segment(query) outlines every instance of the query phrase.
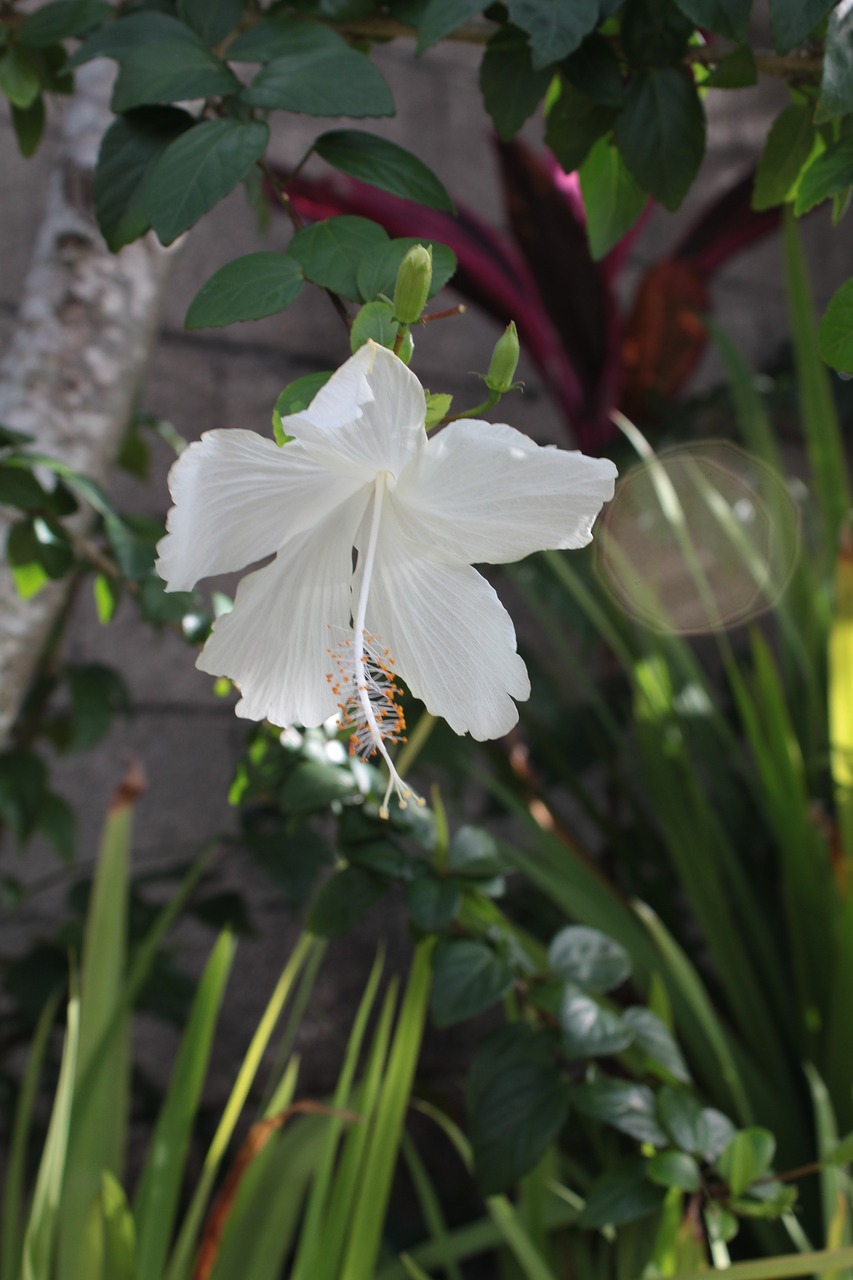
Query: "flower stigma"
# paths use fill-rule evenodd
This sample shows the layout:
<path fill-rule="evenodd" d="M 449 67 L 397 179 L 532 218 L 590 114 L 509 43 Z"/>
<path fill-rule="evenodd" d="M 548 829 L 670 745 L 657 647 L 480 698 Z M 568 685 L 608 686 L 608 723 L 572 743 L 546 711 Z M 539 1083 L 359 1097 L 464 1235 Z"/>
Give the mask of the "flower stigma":
<path fill-rule="evenodd" d="M 341 729 L 351 731 L 349 754 L 366 760 L 378 752 L 384 759 L 390 773 L 379 816 L 387 820 L 389 815 L 388 804 L 392 792 L 396 792 L 400 807 L 405 809 L 412 798 L 421 807 L 424 803 L 401 778 L 390 757 L 385 743 L 405 743 L 405 718 L 400 702 L 401 694 L 394 672 L 395 661 L 379 637 L 368 632 L 365 626 L 367 605 L 378 537 L 384 493 L 391 477 L 382 471 L 376 478 L 371 523 L 364 555 L 361 584 L 353 625 L 353 632 L 328 651 L 338 671 L 325 676 L 338 702 Z"/>

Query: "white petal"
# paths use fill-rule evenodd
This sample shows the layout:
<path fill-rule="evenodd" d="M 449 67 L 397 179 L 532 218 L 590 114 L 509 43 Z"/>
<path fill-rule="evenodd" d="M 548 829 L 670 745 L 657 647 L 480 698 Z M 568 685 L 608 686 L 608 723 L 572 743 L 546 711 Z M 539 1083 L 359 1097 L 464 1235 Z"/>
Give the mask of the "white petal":
<path fill-rule="evenodd" d="M 466 563 L 508 563 L 538 550 L 582 547 L 592 539 L 592 525 L 603 503 L 613 496 L 616 469 L 610 460 L 590 458 L 580 453 L 541 447 L 511 426 L 475 421 L 453 422 L 435 436 L 403 474 L 392 497 L 411 535 Z"/>
<path fill-rule="evenodd" d="M 392 352 L 370 341 L 334 373 L 305 411 L 283 418 L 284 431 L 296 438 L 317 462 L 343 476 L 356 476 L 363 482 L 369 482 L 381 471 L 389 471 L 396 477 L 426 444 L 424 391 L 417 378 Z"/>
<path fill-rule="evenodd" d="M 328 515 L 319 525 L 286 541 L 273 563 L 245 577 L 239 585 L 232 612 L 218 619 L 196 665 L 210 674 L 228 676 L 239 685 L 242 695 L 236 714 L 255 721 L 266 718 L 283 728 L 295 722 L 310 727 L 320 724 L 338 710 L 326 676 L 333 669 L 327 650 L 334 642 L 330 629 L 348 629 L 350 621 L 353 540 L 369 496 L 364 490 Z"/>
<path fill-rule="evenodd" d="M 207 432 L 181 454 L 169 473 L 169 485 L 174 504 L 167 518 L 168 535 L 158 543 L 157 571 L 171 590 L 188 590 L 202 577 L 240 569 L 275 552 L 285 540 L 313 526 L 354 492 L 357 483 L 343 481 L 314 462 L 296 441 L 279 448 L 273 441 L 246 430 L 232 429 Z"/>
<path fill-rule="evenodd" d="M 381 637 L 396 662 L 396 671 L 432 714 L 443 717 L 457 734 L 468 732 L 478 741 L 499 737 L 508 732 L 519 719 L 515 701 L 529 698 L 530 686 L 525 665 L 516 650 L 515 627 L 490 584 L 474 568 L 423 555 L 406 537 L 391 510 L 384 512 L 368 599 L 366 629 Z"/>

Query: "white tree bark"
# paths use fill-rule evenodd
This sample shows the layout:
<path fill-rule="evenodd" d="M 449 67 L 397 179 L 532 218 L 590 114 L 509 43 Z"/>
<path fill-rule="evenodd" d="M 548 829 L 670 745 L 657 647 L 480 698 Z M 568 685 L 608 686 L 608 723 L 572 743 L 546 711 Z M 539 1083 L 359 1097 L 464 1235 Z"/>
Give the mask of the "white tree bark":
<path fill-rule="evenodd" d="M 108 106 L 112 77 L 110 65 L 101 59 L 78 70 L 76 92 L 66 111 L 58 160 L 50 178 L 45 215 L 39 230 L 10 349 L 0 364 L 0 423 L 33 435 L 36 447 L 101 482 L 108 477 L 148 361 L 163 300 L 171 253 L 163 250 L 151 235 L 114 255 L 108 251 L 95 223 L 92 202 L 92 180 L 100 140 L 111 118 Z M 67 583 L 53 582 L 26 603 L 17 594 L 6 563 L 0 565 L 0 748 L 5 743 L 55 619 L 66 597 Z M 0 546 L 15 514 L 6 509 L 0 515 Z"/>

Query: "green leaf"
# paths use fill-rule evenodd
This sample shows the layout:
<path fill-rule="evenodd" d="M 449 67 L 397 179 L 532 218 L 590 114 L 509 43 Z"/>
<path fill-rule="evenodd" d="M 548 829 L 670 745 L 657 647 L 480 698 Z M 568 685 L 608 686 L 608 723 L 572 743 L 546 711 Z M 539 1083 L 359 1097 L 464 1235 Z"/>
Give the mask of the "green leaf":
<path fill-rule="evenodd" d="M 502 857 L 496 841 L 489 833 L 477 827 L 466 824 L 459 828 L 453 836 L 448 853 L 448 865 L 452 870 L 469 879 L 488 880 L 506 870 L 506 862 Z"/>
<path fill-rule="evenodd" d="M 42 82 L 36 57 L 26 49 L 16 45 L 12 45 L 0 51 L 0 90 L 15 107 L 24 110 L 32 106 L 41 92 Z"/>
<path fill-rule="evenodd" d="M 823 66 L 820 95 L 815 114 L 815 123 L 821 123 L 853 112 L 853 9 L 850 4 L 839 3 L 835 6 L 830 13 L 824 45 Z"/>
<path fill-rule="evenodd" d="M 283 431 L 282 418 L 301 411 L 308 407 L 316 394 L 326 383 L 332 375 L 331 370 L 306 375 L 290 384 L 280 393 L 273 411 L 273 427 L 276 441 L 281 447 L 291 438 Z"/>
<path fill-rule="evenodd" d="M 187 330 L 225 326 L 233 323 L 259 319 L 280 312 L 297 299 L 305 277 L 293 257 L 283 253 L 257 252 L 239 258 L 225 265 L 207 280 L 193 300 L 186 315 L 185 326 Z"/>
<path fill-rule="evenodd" d="M 353 322 L 350 334 L 350 350 L 354 353 L 369 340 L 392 350 L 401 327 L 394 317 L 393 308 L 389 303 L 377 300 L 365 304 L 359 311 Z"/>
<path fill-rule="evenodd" d="M 648 198 L 625 165 L 618 148 L 603 137 L 594 144 L 580 168 L 579 173 L 586 217 L 586 226 L 592 257 L 599 261 L 626 235 L 644 210 Z"/>
<path fill-rule="evenodd" d="M 775 1153 L 775 1138 L 768 1130 L 755 1127 L 739 1131 L 733 1137 L 715 1163 L 715 1168 L 727 1184 L 733 1196 L 738 1196 L 745 1192 L 755 1179 L 767 1173 Z"/>
<path fill-rule="evenodd" d="M 128 712 L 131 706 L 128 688 L 118 671 L 102 664 L 90 663 L 67 667 L 64 674 L 71 700 L 72 734 L 71 748 L 78 751 L 89 749 L 103 738 L 109 730 L 116 712 Z"/>
<path fill-rule="evenodd" d="M 832 367 L 840 371 L 853 373 L 853 279 L 845 282 L 830 300 L 819 327 L 819 347 L 822 358 Z"/>
<path fill-rule="evenodd" d="M 484 1194 L 491 1195 L 508 1189 L 535 1166 L 559 1132 L 567 1117 L 569 1106 L 569 1084 L 554 1061 L 553 1047 L 548 1035 L 523 1024 L 513 1024 L 494 1031 L 483 1041 L 472 1062 L 466 1088 L 466 1096 L 477 1183 Z"/>
<path fill-rule="evenodd" d="M 42 799 L 38 821 L 38 829 L 51 843 L 64 861 L 71 862 L 76 852 L 77 825 L 75 812 L 65 799 L 56 793 L 48 791 Z"/>
<path fill-rule="evenodd" d="M 102 139 L 94 180 L 95 211 L 101 231 L 108 246 L 114 252 L 143 235 L 151 225 L 142 205 L 142 196 L 147 178 L 154 164 L 172 141 L 188 130 L 195 123 L 189 113 L 172 107 L 151 107 L 133 111 L 113 121 Z"/>
<path fill-rule="evenodd" d="M 758 83 L 758 71 L 755 55 L 750 46 L 744 44 L 734 50 L 720 61 L 704 81 L 704 88 L 732 89 L 750 87 Z"/>
<path fill-rule="evenodd" d="M 803 173 L 798 186 L 794 207 L 795 215 L 800 216 L 827 198 L 846 191 L 853 181 L 853 135 L 847 135 L 827 148 L 812 161 Z"/>
<path fill-rule="evenodd" d="M 40 93 L 28 108 L 22 108 L 12 105 L 11 110 L 12 121 L 19 149 L 22 155 L 27 158 L 34 154 L 42 138 L 45 124 L 45 110 L 43 97 Z"/>
<path fill-rule="evenodd" d="M 0 448 L 13 447 L 20 445 L 31 443 L 33 440 L 33 436 L 24 432 L 16 430 L 10 427 L 0 424 Z"/>
<path fill-rule="evenodd" d="M 426 391 L 426 409 L 425 430 L 429 431 L 445 418 L 450 412 L 453 397 L 447 394 L 431 393 Z"/>
<path fill-rule="evenodd" d="M 42 760 L 32 752 L 14 749 L 0 753 L 0 818 L 8 826 L 18 844 L 25 842 L 37 827 L 44 798 L 47 793 L 47 770 Z"/>
<path fill-rule="evenodd" d="M 702 1125 L 703 1107 L 692 1095 L 666 1086 L 659 1091 L 657 1102 L 657 1115 L 669 1135 L 678 1147 L 685 1151 L 695 1153 L 704 1151 L 705 1134 Z"/>
<path fill-rule="evenodd" d="M 498 29 L 489 41 L 480 65 L 479 82 L 485 108 L 491 118 L 499 137 L 505 141 L 510 140 L 533 113 L 547 90 L 552 74 L 548 69 L 533 70 L 530 47 L 526 34 L 516 27 L 508 25 Z"/>
<path fill-rule="evenodd" d="M 314 150 L 328 163 L 342 172 L 402 198 L 449 212 L 454 212 L 453 202 L 443 186 L 429 168 L 409 151 L 375 135 L 356 130 L 336 130 L 321 135 L 314 144 Z"/>
<path fill-rule="evenodd" d="M 243 0 L 178 0 L 178 16 L 199 35 L 206 45 L 211 46 L 217 45 L 221 41 L 238 26 L 243 16 Z"/>
<path fill-rule="evenodd" d="M 22 510 L 40 510 L 49 507 L 49 496 L 28 466 L 19 466 L 8 463 L 0 463 L 0 503 L 16 507 Z"/>
<path fill-rule="evenodd" d="M 433 1019 L 438 1027 L 447 1027 L 482 1012 L 498 1001 L 512 987 L 513 975 L 508 962 L 484 942 L 465 939 L 441 940 L 435 951 L 431 1008 Z"/>
<path fill-rule="evenodd" d="M 102 574 L 95 576 L 93 584 L 93 592 L 98 619 L 101 624 L 106 625 L 113 620 L 120 598 L 120 588 L 114 579 Z"/>
<path fill-rule="evenodd" d="M 286 50 L 265 64 L 250 86 L 241 91 L 241 99 L 248 105 L 267 109 L 276 108 L 316 116 L 346 115 L 354 118 L 387 116 L 394 114 L 394 103 L 390 89 L 378 69 L 367 56 L 350 47 L 344 39 L 322 24 L 296 19 L 286 26 L 278 24 L 286 41 Z"/>
<path fill-rule="evenodd" d="M 302 815 L 326 809 L 332 802 L 352 794 L 356 788 L 356 783 L 348 769 L 339 765 L 314 761 L 307 761 L 300 764 L 289 776 L 279 794 L 279 801 L 283 809 L 290 815 Z"/>
<path fill-rule="evenodd" d="M 308 913 L 307 926 L 312 933 L 324 937 L 336 937 L 346 932 L 377 902 L 387 893 L 388 886 L 371 874 L 359 868 L 349 867 L 339 872 L 324 884 L 317 895 Z"/>
<path fill-rule="evenodd" d="M 533 69 L 538 70 L 559 61 L 577 49 L 586 35 L 594 29 L 599 20 L 598 0 L 507 0 L 511 22 L 529 34 Z"/>
<path fill-rule="evenodd" d="M 662 1067 L 671 1077 L 686 1083 L 690 1077 L 681 1052 L 669 1029 L 662 1019 L 649 1009 L 641 1006 L 633 1006 L 623 1011 L 621 1015 L 623 1022 L 631 1028 L 634 1034 L 634 1045 L 644 1053 L 657 1065 Z"/>
<path fill-rule="evenodd" d="M 628 88 L 625 107 L 615 126 L 616 140 L 626 164 L 640 185 L 672 212 L 678 207 L 691 185 L 703 158 L 705 143 L 705 116 L 694 82 L 687 70 L 676 68 L 652 69 L 637 77 Z"/>
<path fill-rule="evenodd" d="M 74 562 L 74 554 L 71 544 L 61 527 L 39 516 L 32 520 L 16 523 L 10 531 L 7 547 L 7 552 L 10 564 L 15 567 L 37 564 L 50 579 L 58 579 L 68 573 Z"/>
<path fill-rule="evenodd" d="M 695 1159 L 687 1153 L 678 1151 L 663 1151 L 655 1154 L 648 1163 L 646 1173 L 649 1180 L 661 1187 L 678 1189 L 691 1194 L 697 1192 L 701 1185 L 701 1175 L 699 1167 Z"/>
<path fill-rule="evenodd" d="M 141 195 L 143 209 L 162 243 L 168 246 L 239 183 L 264 152 L 269 138 L 268 125 L 257 121 L 243 123 L 234 119 L 218 119 L 201 122 L 169 144 L 151 167 Z"/>
<path fill-rule="evenodd" d="M 418 31 L 417 52 L 421 53 L 444 38 L 460 26 L 481 12 L 484 7 L 484 0 L 428 0 L 417 19 Z"/>
<path fill-rule="evenodd" d="M 417 876 L 406 888 L 406 905 L 413 924 L 425 932 L 439 932 L 445 929 L 456 914 L 461 900 L 460 888 L 452 879 L 437 877 L 431 874 Z"/>
<path fill-rule="evenodd" d="M 594 33 L 585 39 L 579 48 L 564 61 L 562 70 L 565 77 L 575 88 L 595 102 L 605 106 L 620 108 L 624 100 L 624 85 L 619 60 L 611 45 L 604 37 Z"/>
<path fill-rule="evenodd" d="M 300 265 L 309 280 L 342 296 L 354 300 L 360 300 L 357 277 L 360 261 L 366 253 L 377 246 L 389 243 L 387 234 L 377 223 L 354 215 L 341 215 L 306 227 L 295 233 L 287 251 Z"/>
<path fill-rule="evenodd" d="M 584 1227 L 595 1228 L 620 1225 L 642 1219 L 657 1211 L 663 1202 L 664 1191 L 650 1182 L 646 1176 L 647 1162 L 641 1157 L 632 1157 L 616 1164 L 594 1182 L 588 1194 L 581 1220 Z"/>
<path fill-rule="evenodd" d="M 693 23 L 688 19 L 668 0 L 632 0 L 632 4 L 627 5 L 621 18 L 620 37 L 625 54 L 630 64 L 636 67 L 670 67 L 681 62 L 685 48 L 693 30 Z"/>
<path fill-rule="evenodd" d="M 633 1032 L 617 1014 L 605 1008 L 585 992 L 570 984 L 566 988 L 562 999 L 559 1016 L 562 1033 L 562 1045 L 569 1058 L 589 1058 L 612 1055 L 626 1049 L 633 1041 Z"/>
<path fill-rule="evenodd" d="M 834 0 L 770 0 L 770 26 L 774 47 L 778 53 L 784 54 L 805 41 L 833 5 Z"/>
<path fill-rule="evenodd" d="M 545 141 L 566 173 L 574 172 L 580 167 L 596 141 L 609 132 L 618 115 L 618 110 L 595 101 L 561 77 L 559 95 L 551 106 L 547 116 Z"/>
<path fill-rule="evenodd" d="M 752 0 L 676 0 L 678 7 L 697 27 L 706 28 L 717 34 L 739 42 L 745 42 L 752 4 Z"/>
<path fill-rule="evenodd" d="M 799 179 L 801 171 L 811 155 L 815 144 L 815 132 L 812 121 L 812 108 L 805 104 L 790 104 L 773 122 L 757 170 L 752 204 L 754 209 L 763 210 L 783 203 L 789 198 Z"/>
<path fill-rule="evenodd" d="M 113 1280 L 136 1280 L 136 1237 L 134 1221 L 123 1190 L 116 1178 L 107 1170 L 102 1170 L 100 1192 L 96 1203 L 103 1230 L 103 1274 Z"/>
<path fill-rule="evenodd" d="M 588 992 L 603 993 L 617 987 L 631 974 L 631 960 L 622 946 L 598 930 L 583 926 L 567 926 L 556 935 L 549 946 L 548 957 L 549 967 L 561 978 Z"/>
<path fill-rule="evenodd" d="M 103 0 L 54 0 L 27 16 L 18 33 L 18 43 L 32 47 L 47 47 L 67 38 L 84 35 L 87 31 L 101 23 L 112 11 L 112 5 Z"/>
<path fill-rule="evenodd" d="M 432 249 L 432 277 L 429 293 L 430 298 L 436 295 L 454 274 L 457 264 L 456 254 L 445 245 L 409 237 L 380 242 L 363 254 L 357 270 L 357 285 L 361 298 L 368 302 L 381 294 L 391 298 L 400 265 L 408 250 L 417 244 Z"/>
<path fill-rule="evenodd" d="M 662 1147 L 667 1144 L 667 1136 L 656 1119 L 654 1094 L 647 1086 L 599 1077 L 580 1086 L 574 1094 L 575 1104 L 583 1113 L 610 1125 L 639 1141 Z"/>

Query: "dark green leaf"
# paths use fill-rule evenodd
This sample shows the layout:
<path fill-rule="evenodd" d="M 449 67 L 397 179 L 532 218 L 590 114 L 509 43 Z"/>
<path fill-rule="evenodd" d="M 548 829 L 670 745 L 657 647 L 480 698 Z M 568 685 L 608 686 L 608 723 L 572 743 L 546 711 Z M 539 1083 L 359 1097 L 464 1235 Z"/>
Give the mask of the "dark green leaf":
<path fill-rule="evenodd" d="M 151 570 L 154 558 L 154 547 L 151 541 L 139 535 L 127 522 L 112 514 L 104 516 L 104 528 L 113 554 L 123 575 L 134 580 L 144 578 Z"/>
<path fill-rule="evenodd" d="M 466 1092 L 477 1182 L 483 1194 L 490 1195 L 507 1190 L 535 1165 L 559 1132 L 568 1114 L 569 1085 L 554 1062 L 553 1050 L 548 1036 L 523 1024 L 514 1024 L 495 1031 L 483 1041 L 471 1065 Z"/>
<path fill-rule="evenodd" d="M 770 0 L 770 24 L 774 47 L 780 54 L 784 54 L 805 41 L 832 6 L 834 0 Z"/>
<path fill-rule="evenodd" d="M 824 45 L 823 66 L 820 96 L 815 114 L 816 124 L 853 112 L 853 7 L 848 3 L 840 3 L 835 6 L 830 13 Z"/>
<path fill-rule="evenodd" d="M 722 59 L 710 73 L 704 83 L 706 88 L 732 89 L 750 87 L 756 85 L 758 80 L 758 70 L 754 53 L 748 45 L 742 45 Z"/>
<path fill-rule="evenodd" d="M 196 615 L 199 611 L 199 597 L 193 592 L 166 592 L 164 582 L 155 574 L 151 574 L 142 581 L 138 599 L 141 617 L 155 626 L 161 626 L 174 622 L 182 622 L 187 615 Z"/>
<path fill-rule="evenodd" d="M 635 1046 L 644 1052 L 654 1063 L 663 1068 L 671 1076 L 680 1081 L 687 1082 L 690 1077 L 682 1055 L 677 1044 L 670 1031 L 662 1019 L 649 1009 L 641 1006 L 635 1006 L 622 1011 L 622 1020 L 633 1030 Z"/>
<path fill-rule="evenodd" d="M 574 1095 L 576 1107 L 585 1114 L 610 1125 L 641 1142 L 647 1142 L 662 1148 L 667 1144 L 667 1136 L 656 1119 L 654 1094 L 647 1086 L 600 1077 L 581 1086 Z"/>
<path fill-rule="evenodd" d="M 353 354 L 369 340 L 392 350 L 400 330 L 399 323 L 395 320 L 392 306 L 388 303 L 377 300 L 365 304 L 359 311 L 354 320 L 350 333 L 350 346 Z"/>
<path fill-rule="evenodd" d="M 0 51 L 0 92 L 6 96 L 12 105 L 22 110 L 31 107 L 40 94 L 42 84 L 37 57 L 28 50 L 18 45 L 12 45 Z"/>
<path fill-rule="evenodd" d="M 152 166 L 141 195 L 144 211 L 162 243 L 170 244 L 235 187 L 263 154 L 269 137 L 268 125 L 257 121 L 242 123 L 233 119 L 220 119 L 201 122 L 170 143 Z"/>
<path fill-rule="evenodd" d="M 70 543 L 62 528 L 40 517 L 17 523 L 10 530 L 7 548 L 8 561 L 14 568 L 34 564 L 38 565 L 49 579 L 58 579 L 68 573 L 74 562 L 74 554 Z"/>
<path fill-rule="evenodd" d="M 599 19 L 598 0 L 507 0 L 510 19 L 518 27 L 529 34 L 533 68 L 538 70 L 559 61 L 574 51 L 597 24 Z"/>
<path fill-rule="evenodd" d="M 47 770 L 42 760 L 33 753 L 22 750 L 10 750 L 0 753 L 0 819 L 9 827 L 18 843 L 25 842 L 37 827 L 47 788 Z"/>
<path fill-rule="evenodd" d="M 730 1142 L 735 1132 L 734 1125 L 724 1114 L 713 1108 L 704 1108 L 701 1115 L 698 1128 L 699 1142 L 698 1152 L 705 1160 L 710 1162 L 716 1159 Z"/>
<path fill-rule="evenodd" d="M 421 53 L 427 48 L 441 40 L 461 25 L 477 15 L 485 7 L 484 0 L 428 0 L 417 20 L 418 31 L 417 52 Z"/>
<path fill-rule="evenodd" d="M 360 300 L 357 275 L 361 259 L 371 249 L 388 243 L 388 236 L 379 225 L 367 219 L 351 215 L 342 215 L 308 226 L 295 234 L 287 251 L 301 266 L 307 278 L 317 284 L 350 299 Z"/>
<path fill-rule="evenodd" d="M 203 286 L 192 302 L 186 315 L 185 326 L 188 330 L 210 327 L 220 327 L 237 322 L 256 320 L 282 311 L 299 296 L 304 278 L 301 269 L 292 257 L 284 253 L 257 252 L 232 261 L 215 273 Z"/>
<path fill-rule="evenodd" d="M 600 260 L 627 234 L 645 208 L 648 198 L 627 168 L 617 147 L 603 137 L 594 144 L 579 170 L 591 254 L 594 259 Z"/>
<path fill-rule="evenodd" d="M 693 29 L 693 23 L 682 15 L 670 0 L 628 0 L 621 18 L 620 36 L 626 56 L 633 65 L 643 67 L 667 67 L 680 62 Z"/>
<path fill-rule="evenodd" d="M 347 115 L 355 118 L 384 116 L 394 114 L 393 98 L 387 84 L 376 66 L 363 54 L 351 48 L 344 39 L 322 24 L 295 20 L 286 28 L 287 50 L 264 66 L 250 86 L 243 90 L 240 98 L 249 105 L 268 109 L 277 108 L 310 115 Z"/>
<path fill-rule="evenodd" d="M 334 801 L 352 794 L 357 787 L 349 769 L 334 764 L 308 761 L 299 765 L 288 778 L 281 790 L 279 797 L 282 808 L 291 815 L 303 815 L 320 810 L 324 810 Z"/>
<path fill-rule="evenodd" d="M 590 1058 L 611 1055 L 622 1051 L 633 1042 L 633 1033 L 617 1014 L 605 1008 L 579 988 L 570 985 L 565 988 L 560 1011 L 560 1020 L 563 1047 L 569 1058 Z"/>
<path fill-rule="evenodd" d="M 22 108 L 12 105 L 11 110 L 12 121 L 19 149 L 24 158 L 32 156 L 40 143 L 43 134 L 45 122 L 45 112 L 43 96 L 39 95 L 27 108 Z"/>
<path fill-rule="evenodd" d="M 489 41 L 480 65 L 479 82 L 485 108 L 492 120 L 499 137 L 506 141 L 510 140 L 533 113 L 547 90 L 552 74 L 548 69 L 533 70 L 530 47 L 526 34 L 517 28 L 508 25 L 499 29 Z"/>
<path fill-rule="evenodd" d="M 752 204 L 754 209 L 761 210 L 773 207 L 786 201 L 797 183 L 802 169 L 811 155 L 815 141 L 815 132 L 812 120 L 812 108 L 804 104 L 790 104 L 773 122 L 757 170 Z"/>
<path fill-rule="evenodd" d="M 48 495 L 29 467 L 12 465 L 11 463 L 0 463 L 0 503 L 26 510 L 41 510 L 49 505 Z"/>
<path fill-rule="evenodd" d="M 291 823 L 276 812 L 263 811 L 259 812 L 247 811 L 242 816 L 244 838 L 250 853 L 266 872 L 289 907 L 301 907 L 311 894 L 318 876 L 322 870 L 334 861 L 334 854 L 325 839 L 308 825 L 300 825 L 295 831 L 291 831 Z"/>
<path fill-rule="evenodd" d="M 70 862 L 74 857 L 76 850 L 76 817 L 72 808 L 60 795 L 49 791 L 43 795 L 39 811 L 38 828 L 51 843 L 64 861 Z"/>
<path fill-rule="evenodd" d="M 314 150 L 329 164 L 352 177 L 357 178 L 392 194 L 430 207 L 453 212 L 454 206 L 446 190 L 429 168 L 407 150 L 375 135 L 356 130 L 336 130 L 321 135 L 314 144 Z"/>
<path fill-rule="evenodd" d="M 507 961 L 485 943 L 466 939 L 441 941 L 434 954 L 431 1005 L 432 1014 L 437 1027 L 447 1027 L 482 1012 L 498 1001 L 512 985 L 513 975 Z"/>
<path fill-rule="evenodd" d="M 435 296 L 454 274 L 457 264 L 456 254 L 445 245 L 415 238 L 400 238 L 389 241 L 378 242 L 363 254 L 357 270 L 357 285 L 360 296 L 367 302 L 382 294 L 392 297 L 399 266 L 409 249 L 418 244 L 432 248 L 432 262 L 433 266 L 429 297 Z"/>
<path fill-rule="evenodd" d="M 103 137 L 94 178 L 95 211 L 101 231 L 110 249 L 114 252 L 144 234 L 150 225 L 142 206 L 142 194 L 149 171 L 168 145 L 193 125 L 193 119 L 187 112 L 171 107 L 151 107 L 131 112 L 113 121 Z"/>
<path fill-rule="evenodd" d="M 104 0 L 56 0 L 46 4 L 27 16 L 18 33 L 19 43 L 33 47 L 45 47 L 70 37 L 83 35 L 98 24 L 112 12 L 112 6 Z"/>
<path fill-rule="evenodd" d="M 828 1164 L 835 1165 L 846 1165 L 853 1161 L 853 1133 L 849 1133 L 834 1147 L 823 1157 Z"/>
<path fill-rule="evenodd" d="M 563 62 L 564 76 L 582 93 L 595 102 L 608 107 L 620 107 L 624 99 L 624 87 L 619 60 L 610 43 L 600 35 L 594 33 L 585 39 L 580 47 Z"/>
<path fill-rule="evenodd" d="M 469 825 L 462 825 L 453 836 L 448 854 L 448 864 L 452 870 L 470 879 L 490 879 L 506 869 L 506 861 L 502 858 L 496 840 L 487 832 L 480 828 Z"/>
<path fill-rule="evenodd" d="M 118 712 L 128 712 L 130 708 L 130 696 L 125 682 L 116 670 L 102 665 L 92 664 L 69 666 L 64 673 L 71 700 L 72 734 L 71 747 L 78 751 L 90 748 L 102 739 L 110 729 L 114 715 Z"/>
<path fill-rule="evenodd" d="M 581 1220 L 583 1225 L 590 1228 L 599 1228 L 609 1225 L 616 1226 L 642 1219 L 657 1211 L 662 1205 L 664 1194 L 663 1189 L 652 1184 L 646 1176 L 647 1162 L 641 1157 L 632 1157 L 618 1163 L 594 1182 L 588 1194 Z"/>
<path fill-rule="evenodd" d="M 602 993 L 617 987 L 631 974 L 630 957 L 622 946 L 598 930 L 584 926 L 568 926 L 555 936 L 549 947 L 548 960 L 550 968 L 561 978 L 589 992 Z"/>
<path fill-rule="evenodd" d="M 840 371 L 853 373 L 853 279 L 846 282 L 833 296 L 821 321 L 819 331 L 819 344 L 821 357 L 832 367 Z"/>
<path fill-rule="evenodd" d="M 15 447 L 19 445 L 30 443 L 33 439 L 32 435 L 17 430 L 4 425 L 0 424 L 0 448 L 11 446 Z"/>
<path fill-rule="evenodd" d="M 596 102 L 563 79 L 559 95 L 551 107 L 547 118 L 545 140 L 566 174 L 577 170 L 586 158 L 595 142 L 609 132 L 618 115 L 617 109 Z"/>
<path fill-rule="evenodd" d="M 676 0 L 678 7 L 697 27 L 704 28 L 738 42 L 745 41 L 753 0 Z"/>
<path fill-rule="evenodd" d="M 715 1163 L 715 1169 L 725 1181 L 734 1197 L 743 1194 L 755 1179 L 765 1174 L 769 1168 L 775 1153 L 775 1138 L 768 1130 L 755 1127 L 739 1131 L 732 1138 Z"/>
<path fill-rule="evenodd" d="M 853 182 L 853 135 L 849 135 L 832 144 L 812 161 L 803 173 L 798 186 L 795 202 L 795 212 L 798 217 L 831 196 L 844 192 Z"/>
<path fill-rule="evenodd" d="M 698 1164 L 692 1156 L 684 1152 L 676 1151 L 656 1152 L 647 1165 L 647 1176 L 653 1183 L 665 1188 L 673 1187 L 691 1194 L 699 1190 L 701 1185 L 701 1174 Z"/>
<path fill-rule="evenodd" d="M 705 115 L 694 82 L 686 69 L 664 68 L 650 71 L 638 76 L 629 87 L 625 107 L 615 125 L 615 136 L 625 162 L 641 186 L 672 211 L 679 206 L 697 173 L 703 157 L 705 144 Z"/>
<path fill-rule="evenodd" d="M 339 844 L 339 853 L 343 854 L 349 863 L 384 878 L 408 883 L 414 878 L 416 867 L 407 851 L 402 850 L 390 839 L 378 839 L 344 846 Z"/>
<path fill-rule="evenodd" d="M 457 912 L 461 897 L 458 886 L 453 880 L 427 874 L 416 877 L 407 887 L 406 902 L 411 920 L 416 927 L 426 932 L 439 932 L 445 929 Z"/>
<path fill-rule="evenodd" d="M 273 411 L 273 425 L 276 442 L 280 445 L 286 443 L 288 438 L 282 426 L 282 418 L 306 409 L 317 393 L 326 383 L 332 375 L 332 370 L 306 375 L 288 385 L 279 396 Z"/>
<path fill-rule="evenodd" d="M 344 868 L 322 886 L 308 914 L 307 926 L 310 931 L 323 937 L 333 937 L 341 935 L 354 925 L 387 891 L 387 886 L 375 877 L 358 868 Z"/>
<path fill-rule="evenodd" d="M 657 1102 L 657 1115 L 673 1142 L 682 1150 L 693 1153 L 703 1153 L 706 1135 L 702 1119 L 703 1109 L 698 1101 L 691 1095 L 667 1086 L 659 1091 Z"/>
<path fill-rule="evenodd" d="M 243 0 L 178 0 L 178 16 L 192 28 L 208 46 L 215 46 L 237 27 L 243 16 Z"/>

